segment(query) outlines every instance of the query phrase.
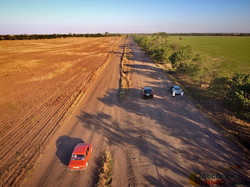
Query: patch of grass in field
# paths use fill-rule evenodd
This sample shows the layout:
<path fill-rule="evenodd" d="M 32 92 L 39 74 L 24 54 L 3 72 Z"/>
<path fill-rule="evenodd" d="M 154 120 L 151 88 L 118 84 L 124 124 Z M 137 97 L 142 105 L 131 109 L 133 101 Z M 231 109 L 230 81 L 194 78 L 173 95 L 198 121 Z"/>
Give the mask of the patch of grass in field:
<path fill-rule="evenodd" d="M 240 71 L 245 72 L 250 72 L 250 37 L 227 36 L 170 36 L 169 39 L 171 42 L 179 44 L 183 46 L 187 45 L 191 46 L 193 50 L 201 53 L 209 57 L 210 60 L 216 61 L 225 64 L 225 68 L 228 69 L 228 73 Z"/>

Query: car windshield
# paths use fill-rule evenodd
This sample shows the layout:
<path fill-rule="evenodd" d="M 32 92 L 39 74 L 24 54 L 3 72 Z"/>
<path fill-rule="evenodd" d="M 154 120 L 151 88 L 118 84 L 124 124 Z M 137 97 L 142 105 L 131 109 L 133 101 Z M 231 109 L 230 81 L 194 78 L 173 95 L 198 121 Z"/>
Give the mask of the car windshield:
<path fill-rule="evenodd" d="M 147 94 L 151 94 L 152 90 L 148 89 L 143 91 L 145 92 L 143 93 Z"/>
<path fill-rule="evenodd" d="M 180 91 L 180 87 L 175 87 L 176 92 L 177 91 Z"/>
<path fill-rule="evenodd" d="M 74 160 L 84 160 L 85 158 L 86 157 L 82 154 L 73 154 L 71 159 Z"/>

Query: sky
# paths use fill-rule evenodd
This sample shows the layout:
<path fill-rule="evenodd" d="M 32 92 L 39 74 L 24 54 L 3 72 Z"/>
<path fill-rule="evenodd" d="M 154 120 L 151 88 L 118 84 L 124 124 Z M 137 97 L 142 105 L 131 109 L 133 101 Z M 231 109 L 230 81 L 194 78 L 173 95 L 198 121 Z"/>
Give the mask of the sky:
<path fill-rule="evenodd" d="M 30 0 L 0 0 L 0 34 L 32 34 L 89 33 L 152 33 L 156 32 L 179 33 L 215 33 L 219 32 L 228 33 L 250 33 L 250 0 L 122 0 Z"/>

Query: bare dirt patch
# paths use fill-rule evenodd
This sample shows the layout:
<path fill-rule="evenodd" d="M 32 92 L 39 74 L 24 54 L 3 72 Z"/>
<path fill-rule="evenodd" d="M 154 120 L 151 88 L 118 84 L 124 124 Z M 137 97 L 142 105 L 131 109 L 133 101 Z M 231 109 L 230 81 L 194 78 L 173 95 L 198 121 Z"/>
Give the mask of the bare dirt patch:
<path fill-rule="evenodd" d="M 113 53 L 118 47 L 123 39 L 115 37 L 109 38 L 81 38 L 59 39 L 41 40 L 19 41 L 1 41 L 0 52 L 0 99 L 0 143 L 1 141 L 0 154 L 1 161 L 0 170 L 0 176 L 1 186 L 18 185 L 33 166 L 34 162 L 46 143 L 65 117 L 84 94 L 89 85 L 95 78 L 108 61 Z"/>

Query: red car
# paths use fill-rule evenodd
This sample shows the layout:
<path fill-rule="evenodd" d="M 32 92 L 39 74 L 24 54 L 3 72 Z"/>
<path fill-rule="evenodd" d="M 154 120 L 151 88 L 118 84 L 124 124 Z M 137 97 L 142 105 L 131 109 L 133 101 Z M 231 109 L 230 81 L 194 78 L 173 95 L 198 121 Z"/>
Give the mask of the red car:
<path fill-rule="evenodd" d="M 70 162 L 68 166 L 69 169 L 72 170 L 81 170 L 86 169 L 88 165 L 88 161 L 90 157 L 92 150 L 92 145 L 90 144 L 84 143 L 80 143 L 76 145 L 73 151 Z"/>

